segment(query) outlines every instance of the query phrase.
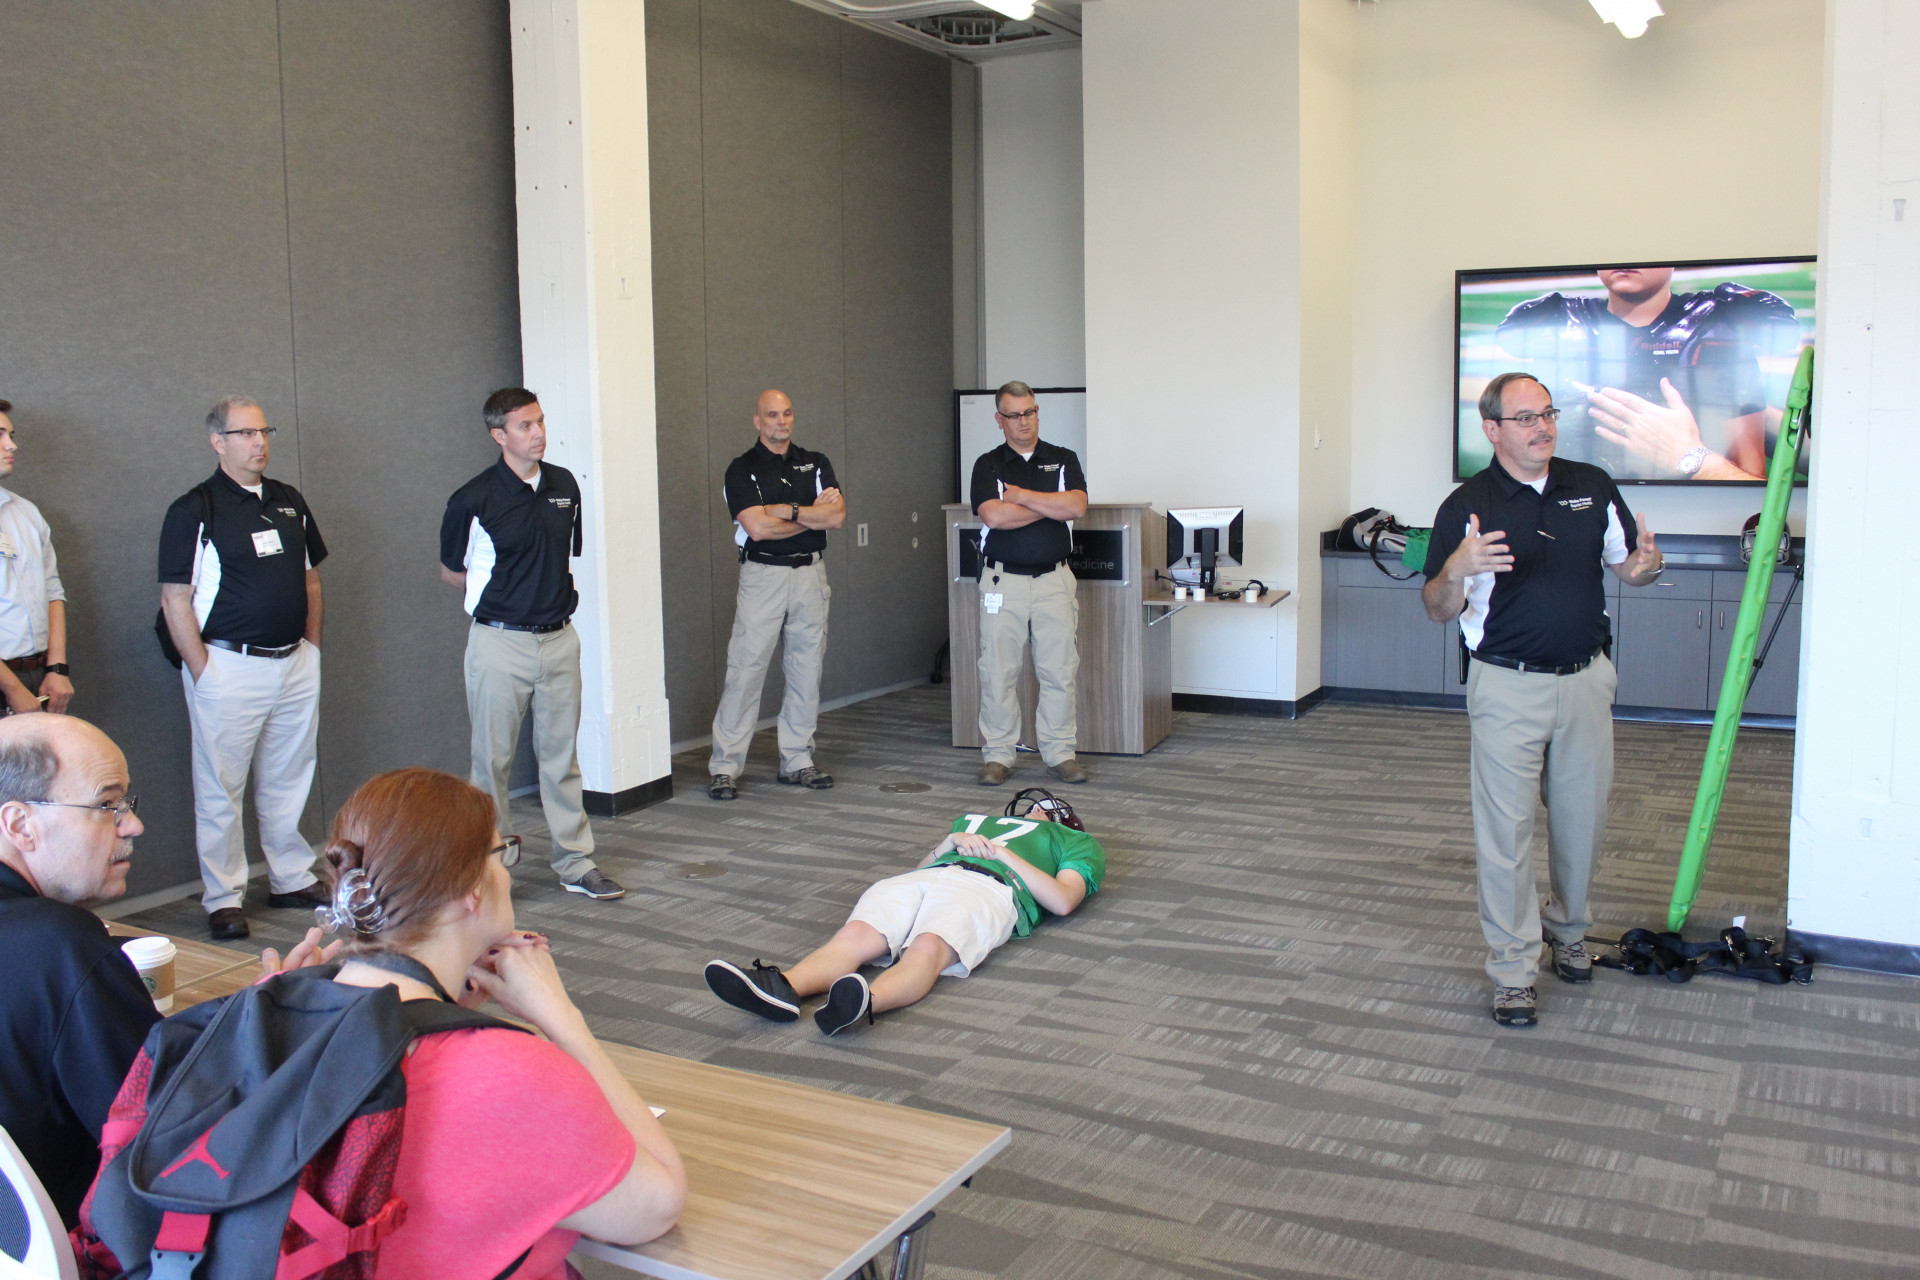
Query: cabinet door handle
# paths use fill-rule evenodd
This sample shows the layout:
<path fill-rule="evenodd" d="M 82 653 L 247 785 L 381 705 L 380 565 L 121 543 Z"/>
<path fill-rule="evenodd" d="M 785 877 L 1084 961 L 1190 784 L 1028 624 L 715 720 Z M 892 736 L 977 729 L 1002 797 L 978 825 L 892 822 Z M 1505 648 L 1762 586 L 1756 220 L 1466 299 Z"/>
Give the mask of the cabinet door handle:
<path fill-rule="evenodd" d="M 1696 625 L 1697 629 L 1703 629 L 1704 625 L 1704 609 L 1697 611 L 1697 618 Z"/>
<path fill-rule="evenodd" d="M 1718 614 L 1717 629 L 1725 629 L 1726 623 L 1726 611 L 1722 608 Z"/>

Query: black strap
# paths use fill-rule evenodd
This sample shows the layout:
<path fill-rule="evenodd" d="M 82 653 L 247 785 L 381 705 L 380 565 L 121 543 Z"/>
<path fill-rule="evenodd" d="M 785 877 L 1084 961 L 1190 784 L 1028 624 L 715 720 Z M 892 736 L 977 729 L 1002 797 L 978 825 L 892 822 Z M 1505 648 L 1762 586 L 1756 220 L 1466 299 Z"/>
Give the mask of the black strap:
<path fill-rule="evenodd" d="M 348 957 L 352 961 L 417 980 L 430 987 L 441 1001 L 451 1004 L 456 1003 L 427 966 L 411 957 L 399 952 L 380 951 Z"/>
<path fill-rule="evenodd" d="M 1641 976 L 1660 976 L 1673 983 L 1683 983 L 1700 973 L 1746 978 L 1772 985 L 1812 982 L 1812 962 L 1795 949 L 1777 953 L 1775 939 L 1749 937 L 1743 929 L 1736 926 L 1724 929 L 1714 941 L 1688 942 L 1678 933 L 1636 929 L 1627 931 L 1617 943 L 1594 940 L 1598 946 L 1611 948 L 1615 954 L 1596 954 L 1592 959 L 1595 966 L 1621 970 Z"/>

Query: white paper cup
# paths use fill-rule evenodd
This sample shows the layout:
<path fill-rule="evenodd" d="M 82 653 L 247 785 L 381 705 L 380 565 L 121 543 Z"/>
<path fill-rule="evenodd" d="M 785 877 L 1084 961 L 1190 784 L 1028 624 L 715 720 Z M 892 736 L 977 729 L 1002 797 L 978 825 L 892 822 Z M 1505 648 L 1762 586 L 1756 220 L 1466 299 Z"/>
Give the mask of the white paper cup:
<path fill-rule="evenodd" d="M 171 940 L 162 936 L 148 936 L 130 939 L 122 943 L 122 949 L 132 963 L 150 993 L 157 1011 L 168 1014 L 175 1004 L 177 948 Z"/>

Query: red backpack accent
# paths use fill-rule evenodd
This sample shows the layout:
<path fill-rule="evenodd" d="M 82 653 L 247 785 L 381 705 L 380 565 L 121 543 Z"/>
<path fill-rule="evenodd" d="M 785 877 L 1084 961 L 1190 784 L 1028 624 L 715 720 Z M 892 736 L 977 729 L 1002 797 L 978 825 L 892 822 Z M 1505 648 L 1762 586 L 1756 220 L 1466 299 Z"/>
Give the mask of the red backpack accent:
<path fill-rule="evenodd" d="M 393 987 L 359 988 L 333 983 L 336 966 L 319 966 L 277 976 L 225 1000 L 194 1007 L 155 1026 L 122 1086 L 102 1131 L 102 1166 L 83 1204 L 72 1242 L 86 1280 L 373 1280 L 380 1243 L 406 1221 L 406 1204 L 392 1193 L 404 1126 L 406 1085 L 401 1063 L 411 1043 L 422 1034 L 512 1025 L 441 1001 L 401 1001 Z"/>

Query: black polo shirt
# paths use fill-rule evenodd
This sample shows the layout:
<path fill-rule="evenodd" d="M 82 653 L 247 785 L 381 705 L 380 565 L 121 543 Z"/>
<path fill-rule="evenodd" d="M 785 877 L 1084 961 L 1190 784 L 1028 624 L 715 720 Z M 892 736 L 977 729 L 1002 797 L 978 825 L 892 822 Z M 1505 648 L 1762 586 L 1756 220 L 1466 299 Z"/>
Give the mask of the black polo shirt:
<path fill-rule="evenodd" d="M 110 1106 L 158 1014 L 141 979 L 100 920 L 89 911 L 42 897 L 11 867 L 0 865 L 0 1030 L 0 1122 L 33 1167 L 69 1228 L 99 1166 L 99 1134 Z"/>
<path fill-rule="evenodd" d="M 1025 460 L 1006 443 L 980 456 L 973 467 L 970 491 L 971 506 L 976 515 L 985 501 L 998 499 L 1006 486 L 1042 491 L 1086 491 L 1086 481 L 1079 459 L 1072 450 L 1038 440 L 1033 453 Z M 1071 551 L 1071 532 L 1066 522 L 1044 517 L 1017 529 L 982 529 L 982 548 L 985 558 L 1018 567 L 1047 567 L 1068 559 Z"/>
<path fill-rule="evenodd" d="M 1598 467 L 1554 457 L 1550 462 L 1543 493 L 1507 474 L 1497 461 L 1455 490 L 1439 507 L 1424 572 L 1431 581 L 1463 540 L 1469 515 L 1477 515 L 1482 534 L 1502 530 L 1515 562 L 1510 572 L 1479 574 L 1469 580 L 1461 626 L 1470 650 L 1533 664 L 1567 666 L 1592 656 L 1610 640 L 1610 625 L 1605 609 L 1603 565 L 1624 559 L 1638 539 L 1636 525 L 1612 478 Z"/>
<path fill-rule="evenodd" d="M 522 626 L 552 625 L 570 620 L 578 600 L 568 561 L 582 552 L 581 491 L 572 473 L 562 466 L 541 462 L 537 486 L 517 476 L 502 458 L 449 497 L 441 528 L 441 562 L 449 571 L 467 573 L 464 608 L 476 618 Z"/>
<path fill-rule="evenodd" d="M 284 647 L 302 639 L 307 621 L 306 571 L 324 561 L 328 552 L 302 495 L 290 485 L 265 477 L 258 497 L 221 471 L 173 502 L 166 513 L 159 543 L 158 578 L 162 584 L 193 584 L 194 613 L 203 637 L 269 647 Z M 203 527 L 203 513 L 211 508 L 211 531 Z"/>
<path fill-rule="evenodd" d="M 736 520 L 735 542 L 745 551 L 779 555 L 794 555 L 825 551 L 826 530 L 807 529 L 786 538 L 762 541 L 750 538 L 737 520 L 741 510 L 765 504 L 811 506 L 825 489 L 838 487 L 831 463 L 825 455 L 790 444 L 785 454 L 775 454 L 760 441 L 729 464 L 722 488 L 729 512 Z"/>

